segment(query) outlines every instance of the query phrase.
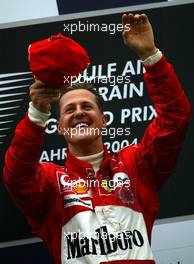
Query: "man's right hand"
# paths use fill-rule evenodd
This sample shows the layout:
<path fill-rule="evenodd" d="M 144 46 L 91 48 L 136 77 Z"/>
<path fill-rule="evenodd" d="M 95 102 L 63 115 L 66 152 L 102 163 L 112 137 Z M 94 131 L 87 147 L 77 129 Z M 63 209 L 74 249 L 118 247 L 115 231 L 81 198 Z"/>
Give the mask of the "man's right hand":
<path fill-rule="evenodd" d="M 62 89 L 49 87 L 40 81 L 39 80 L 35 80 L 35 81 L 30 87 L 30 95 L 33 106 L 38 110 L 45 113 L 49 113 L 51 109 L 51 106 L 52 102 L 56 101 L 59 99 L 61 90 Z"/>

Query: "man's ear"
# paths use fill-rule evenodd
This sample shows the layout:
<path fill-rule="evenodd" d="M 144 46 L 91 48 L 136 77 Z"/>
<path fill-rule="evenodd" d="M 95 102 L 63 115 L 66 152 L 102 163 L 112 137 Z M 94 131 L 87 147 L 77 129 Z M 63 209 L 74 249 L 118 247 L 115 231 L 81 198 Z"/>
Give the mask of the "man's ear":
<path fill-rule="evenodd" d="M 108 121 L 107 115 L 103 115 L 102 120 L 104 129 L 107 125 L 107 119 Z"/>
<path fill-rule="evenodd" d="M 63 135 L 64 134 L 64 130 L 60 124 L 60 123 L 61 122 L 57 121 L 57 130 L 59 135 Z"/>

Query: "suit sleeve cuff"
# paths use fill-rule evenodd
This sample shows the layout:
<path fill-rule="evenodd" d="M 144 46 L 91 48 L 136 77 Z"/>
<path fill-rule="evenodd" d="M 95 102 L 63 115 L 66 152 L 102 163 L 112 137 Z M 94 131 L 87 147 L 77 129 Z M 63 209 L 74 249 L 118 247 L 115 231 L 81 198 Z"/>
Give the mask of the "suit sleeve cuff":
<path fill-rule="evenodd" d="M 151 66 L 158 62 L 162 57 L 162 52 L 158 49 L 156 53 L 150 56 L 144 60 L 142 62 L 144 66 Z"/>
<path fill-rule="evenodd" d="M 29 119 L 34 123 L 42 127 L 45 127 L 46 126 L 46 122 L 50 116 L 51 115 L 50 111 L 49 113 L 44 113 L 40 111 L 33 106 L 32 102 L 29 103 L 28 115 Z"/>

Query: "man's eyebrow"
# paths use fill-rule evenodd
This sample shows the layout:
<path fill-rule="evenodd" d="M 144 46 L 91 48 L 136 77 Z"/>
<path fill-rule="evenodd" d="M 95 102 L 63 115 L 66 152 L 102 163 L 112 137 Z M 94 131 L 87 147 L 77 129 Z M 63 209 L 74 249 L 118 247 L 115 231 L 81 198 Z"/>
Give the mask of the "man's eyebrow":
<path fill-rule="evenodd" d="M 60 111 L 65 111 L 67 108 L 75 106 L 73 105 L 75 104 L 71 103 L 66 105 L 61 105 L 60 109 L 62 110 Z"/>
<path fill-rule="evenodd" d="M 75 105 L 75 103 L 71 103 L 69 104 L 68 104 L 62 107 L 64 108 Z"/>
<path fill-rule="evenodd" d="M 85 103 L 93 104 L 95 102 L 91 101 L 83 101 L 82 104 L 87 104 Z"/>
<path fill-rule="evenodd" d="M 80 102 L 80 104 L 94 104 L 94 102 L 92 101 L 84 101 Z M 64 106 L 63 108 L 70 107 L 68 106 L 73 106 L 77 103 L 76 102 L 74 103 L 70 103 Z"/>

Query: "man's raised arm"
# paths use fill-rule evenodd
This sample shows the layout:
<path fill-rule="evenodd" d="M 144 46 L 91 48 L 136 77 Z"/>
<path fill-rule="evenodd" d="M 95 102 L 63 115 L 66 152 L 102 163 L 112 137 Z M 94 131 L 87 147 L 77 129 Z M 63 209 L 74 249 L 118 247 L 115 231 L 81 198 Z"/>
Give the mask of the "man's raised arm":
<path fill-rule="evenodd" d="M 59 98 L 59 89 L 47 87 L 42 83 L 37 80 L 30 86 L 30 92 L 31 100 L 29 108 L 23 120 L 20 121 L 16 128 L 14 137 L 7 151 L 5 156 L 4 175 L 3 179 L 6 186 L 11 195 L 18 205 L 24 212 L 28 216 L 40 216 L 47 211 L 46 210 L 48 201 L 47 196 L 53 186 L 51 186 L 51 182 L 43 165 L 39 161 L 44 141 L 44 133 L 46 126 L 46 121 L 50 115 L 51 103 Z"/>
<path fill-rule="evenodd" d="M 125 29 L 123 32 L 124 43 L 136 53 L 142 61 L 146 70 L 144 77 L 145 83 L 149 94 L 156 110 L 157 116 L 148 127 L 145 132 L 143 138 L 138 146 L 135 150 L 137 154 L 137 169 L 142 180 L 156 190 L 159 190 L 162 184 L 172 171 L 175 166 L 187 128 L 191 115 L 191 107 L 171 64 L 168 63 L 165 57 L 160 50 L 155 47 L 154 38 L 152 27 L 146 15 L 144 14 L 139 15 L 125 14 L 122 19 Z"/>

